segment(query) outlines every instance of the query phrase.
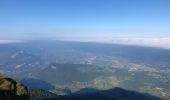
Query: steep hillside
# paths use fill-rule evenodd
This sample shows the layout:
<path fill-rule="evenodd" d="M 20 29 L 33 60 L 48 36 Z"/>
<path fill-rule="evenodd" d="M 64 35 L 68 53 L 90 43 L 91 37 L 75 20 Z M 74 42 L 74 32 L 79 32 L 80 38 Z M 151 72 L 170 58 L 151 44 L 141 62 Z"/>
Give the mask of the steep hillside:
<path fill-rule="evenodd" d="M 29 92 L 30 100 L 52 100 L 50 99 L 55 100 L 60 100 L 60 97 L 62 97 L 58 95 L 45 90 L 39 89 L 29 89 L 28 94 Z"/>
<path fill-rule="evenodd" d="M 1 75 L 0 76 L 0 100 L 29 100 L 28 91 L 27 87 L 26 87 L 18 82 L 17 82 L 14 80 L 10 78 L 5 77 Z"/>

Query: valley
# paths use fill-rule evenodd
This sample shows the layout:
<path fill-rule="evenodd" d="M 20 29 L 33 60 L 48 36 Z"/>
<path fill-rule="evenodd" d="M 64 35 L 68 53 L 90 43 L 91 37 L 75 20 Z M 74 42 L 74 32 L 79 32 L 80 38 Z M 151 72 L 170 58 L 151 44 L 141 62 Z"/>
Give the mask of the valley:
<path fill-rule="evenodd" d="M 170 98 L 170 85 L 169 87 L 170 79 L 170 50 L 166 49 L 144 47 L 123 45 L 107 44 L 76 42 L 72 42 L 51 40 L 51 41 L 35 41 L 19 43 L 11 44 L 0 44 L 0 73 L 7 75 L 19 81 L 30 88 L 30 89 L 35 88 L 47 90 L 58 95 L 67 95 L 78 92 L 83 89 L 90 88 L 96 89 L 104 91 L 117 87 L 142 93 L 146 93 L 166 99 Z"/>

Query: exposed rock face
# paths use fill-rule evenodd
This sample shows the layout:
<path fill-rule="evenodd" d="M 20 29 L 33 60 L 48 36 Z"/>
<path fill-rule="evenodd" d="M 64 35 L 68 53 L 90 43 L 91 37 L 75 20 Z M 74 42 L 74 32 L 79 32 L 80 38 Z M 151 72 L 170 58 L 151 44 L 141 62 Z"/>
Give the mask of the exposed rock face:
<path fill-rule="evenodd" d="M 28 100 L 29 98 L 28 94 L 28 90 L 27 87 L 26 87 L 20 83 L 15 81 L 16 80 L 14 80 L 10 78 L 5 77 L 1 75 L 0 76 L 0 100 Z"/>

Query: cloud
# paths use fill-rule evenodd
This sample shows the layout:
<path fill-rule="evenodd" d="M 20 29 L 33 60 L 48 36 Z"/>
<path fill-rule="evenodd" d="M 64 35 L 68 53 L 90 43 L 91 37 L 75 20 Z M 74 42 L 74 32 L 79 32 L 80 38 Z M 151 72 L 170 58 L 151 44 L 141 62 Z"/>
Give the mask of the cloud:
<path fill-rule="evenodd" d="M 104 43 L 115 44 L 130 45 L 142 46 L 149 47 L 155 47 L 159 48 L 170 49 L 170 38 L 116 38 L 108 37 L 98 38 L 94 38 L 88 37 L 90 38 L 82 38 L 68 39 L 70 41 L 74 41 L 87 42 L 91 42 Z M 67 40 L 66 38 L 65 40 Z"/>
<path fill-rule="evenodd" d="M 148 47 L 155 47 L 167 49 L 170 49 L 170 38 L 135 38 L 131 39 L 126 38 L 122 39 L 115 39 L 110 41 L 110 43 L 118 44 L 131 45 L 145 46 Z"/>
<path fill-rule="evenodd" d="M 8 44 L 15 43 L 19 43 L 23 41 L 20 40 L 0 40 L 0 44 Z"/>

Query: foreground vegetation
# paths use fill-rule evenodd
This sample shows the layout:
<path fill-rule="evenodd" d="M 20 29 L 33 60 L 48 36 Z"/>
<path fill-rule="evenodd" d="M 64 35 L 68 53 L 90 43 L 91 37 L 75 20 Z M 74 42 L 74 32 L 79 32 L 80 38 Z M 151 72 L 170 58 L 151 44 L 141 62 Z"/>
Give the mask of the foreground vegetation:
<path fill-rule="evenodd" d="M 27 87 L 26 87 L 18 82 L 17 82 L 14 80 L 10 78 L 5 77 L 1 75 L 0 76 L 0 100 L 29 100 L 28 91 Z"/>

